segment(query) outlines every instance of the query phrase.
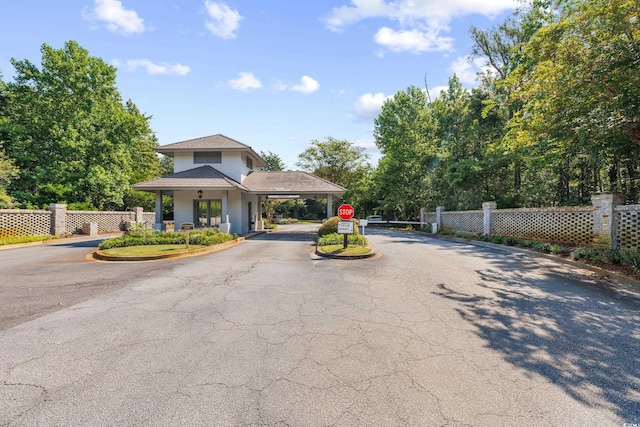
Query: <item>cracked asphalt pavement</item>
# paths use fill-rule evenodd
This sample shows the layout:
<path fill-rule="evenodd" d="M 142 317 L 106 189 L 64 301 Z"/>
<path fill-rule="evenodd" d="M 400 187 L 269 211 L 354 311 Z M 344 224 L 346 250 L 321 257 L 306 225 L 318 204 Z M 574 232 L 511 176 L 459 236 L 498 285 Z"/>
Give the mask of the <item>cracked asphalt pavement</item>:
<path fill-rule="evenodd" d="M 158 262 L 136 263 L 97 263 L 83 260 L 92 244 L 28 248 L 0 251 L 0 426 L 167 426 L 190 425 L 223 426 L 621 426 L 640 423 L 640 299 L 617 291 L 616 286 L 585 270 L 528 255 L 408 233 L 367 229 L 367 237 L 382 255 L 364 260 L 336 260 L 317 257 L 313 251 L 313 226 L 289 226 L 211 255 Z"/>

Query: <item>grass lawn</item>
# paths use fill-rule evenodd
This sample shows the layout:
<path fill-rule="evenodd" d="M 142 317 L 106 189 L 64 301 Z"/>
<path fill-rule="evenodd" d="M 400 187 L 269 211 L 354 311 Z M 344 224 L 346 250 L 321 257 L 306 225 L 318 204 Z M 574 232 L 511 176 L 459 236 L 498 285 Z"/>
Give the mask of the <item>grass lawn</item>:
<path fill-rule="evenodd" d="M 48 240 L 56 238 L 53 236 L 48 236 L 28 236 L 8 237 L 4 237 L 0 238 L 0 245 L 6 245 L 35 242 Z"/>
<path fill-rule="evenodd" d="M 372 251 L 369 247 L 357 245 L 349 245 L 345 250 L 343 244 L 338 244 L 336 245 L 329 245 L 320 247 L 323 252 L 336 255 L 360 255 L 369 253 Z"/>
<path fill-rule="evenodd" d="M 165 255 L 185 251 L 187 247 L 183 244 L 177 245 L 147 245 L 123 247 L 107 249 L 102 251 L 105 254 L 115 256 L 150 256 Z M 205 246 L 200 245 L 189 245 L 189 250 L 196 250 Z"/>

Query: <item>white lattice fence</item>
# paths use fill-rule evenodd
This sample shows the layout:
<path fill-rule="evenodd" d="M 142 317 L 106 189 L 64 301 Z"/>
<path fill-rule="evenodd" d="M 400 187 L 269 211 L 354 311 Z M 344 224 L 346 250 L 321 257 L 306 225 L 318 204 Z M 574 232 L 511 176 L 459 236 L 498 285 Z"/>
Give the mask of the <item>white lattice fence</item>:
<path fill-rule="evenodd" d="M 483 210 L 477 210 L 475 211 L 442 212 L 441 216 L 442 220 L 442 228 L 446 230 L 477 234 L 481 234 L 483 231 Z"/>
<path fill-rule="evenodd" d="M 617 248 L 624 250 L 640 251 L 640 205 L 629 205 L 627 206 L 620 206 L 616 207 L 615 212 L 618 227 L 616 235 L 617 235 Z"/>
<path fill-rule="evenodd" d="M 151 224 L 155 223 L 155 213 L 151 212 L 149 213 L 143 213 L 143 222 L 147 223 L 151 223 Z"/>
<path fill-rule="evenodd" d="M 88 211 L 67 211 L 66 222 L 66 231 L 69 233 L 78 233 L 82 232 L 82 227 L 83 223 L 98 223 L 98 231 L 117 231 L 124 230 L 125 222 L 135 221 L 135 212 L 110 212 Z"/>
<path fill-rule="evenodd" d="M 492 212 L 491 234 L 514 237 L 549 242 L 567 244 L 579 246 L 590 246 L 593 242 L 593 207 L 568 207 L 562 208 L 518 209 L 496 210 Z"/>
<path fill-rule="evenodd" d="M 51 222 L 52 212 L 43 210 L 0 210 L 0 237 L 29 236 L 51 235 Z"/>

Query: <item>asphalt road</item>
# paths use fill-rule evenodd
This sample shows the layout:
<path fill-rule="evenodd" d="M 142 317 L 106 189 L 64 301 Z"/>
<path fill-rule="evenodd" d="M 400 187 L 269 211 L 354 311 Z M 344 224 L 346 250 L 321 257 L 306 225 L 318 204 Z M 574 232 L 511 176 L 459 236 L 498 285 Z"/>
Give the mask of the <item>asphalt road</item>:
<path fill-rule="evenodd" d="M 398 232 L 367 230 L 369 239 L 382 255 L 368 260 L 331 260 L 314 256 L 312 238 L 299 227 L 257 237 L 224 251 L 205 256 L 152 263 L 94 263 L 83 259 L 93 244 L 41 247 L 0 252 L 0 297 L 3 322 L 0 333 L 0 426 L 96 425 L 175 426 L 180 425 L 237 426 L 621 426 L 640 422 L 640 303 L 589 272 L 527 255 Z"/>

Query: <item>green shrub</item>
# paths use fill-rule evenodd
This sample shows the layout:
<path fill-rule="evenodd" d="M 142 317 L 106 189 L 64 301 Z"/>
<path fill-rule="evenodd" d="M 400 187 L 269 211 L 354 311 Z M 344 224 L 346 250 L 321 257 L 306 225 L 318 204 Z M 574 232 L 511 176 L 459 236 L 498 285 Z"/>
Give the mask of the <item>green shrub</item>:
<path fill-rule="evenodd" d="M 531 247 L 536 251 L 546 253 L 552 252 L 551 251 L 551 246 L 549 243 L 543 242 L 537 242 Z"/>
<path fill-rule="evenodd" d="M 622 256 L 620 252 L 613 250 L 609 251 L 607 251 L 605 255 L 607 262 L 609 262 L 615 264 L 621 264 L 622 262 Z"/>
<path fill-rule="evenodd" d="M 526 248 L 530 248 L 534 246 L 535 242 L 530 240 L 520 240 L 519 243 L 519 245 Z"/>
<path fill-rule="evenodd" d="M 122 247 L 148 245 L 180 244 L 186 244 L 186 232 L 181 232 L 147 233 L 133 232 L 120 237 L 105 240 L 98 246 L 102 250 L 118 247 Z M 204 229 L 200 230 L 191 230 L 189 236 L 189 243 L 195 245 L 203 245 L 208 246 L 228 241 L 237 238 L 237 235 L 223 233 L 218 229 Z"/>
<path fill-rule="evenodd" d="M 559 254 L 563 251 L 563 247 L 559 245 L 555 244 L 553 244 L 549 246 L 550 252 L 554 253 L 555 254 Z"/>
<path fill-rule="evenodd" d="M 504 238 L 501 236 L 497 235 L 493 235 L 491 236 L 490 237 L 490 242 L 496 244 L 500 244 L 504 243 Z"/>
<path fill-rule="evenodd" d="M 514 246 L 518 244 L 519 242 L 520 241 L 516 238 L 512 237 L 504 237 L 503 242 L 506 245 L 510 246 Z"/>
<path fill-rule="evenodd" d="M 266 229 L 270 229 L 274 230 L 278 228 L 276 224 L 270 223 L 265 219 L 263 219 L 263 229 L 268 230 Z"/>
<path fill-rule="evenodd" d="M 344 243 L 344 234 L 332 233 L 323 236 L 319 238 L 318 242 L 318 246 L 322 246 L 342 244 Z M 359 245 L 367 245 L 367 240 L 362 235 L 350 234 L 348 237 L 348 244 Z"/>
<path fill-rule="evenodd" d="M 621 256 L 621 261 L 623 264 L 632 266 L 636 272 L 640 273 L 640 252 L 632 251 L 624 251 L 620 254 Z"/>
<path fill-rule="evenodd" d="M 127 231 L 128 234 L 150 234 L 159 233 L 159 231 L 155 230 L 150 226 L 146 223 L 142 222 L 131 222 L 128 230 Z"/>
<path fill-rule="evenodd" d="M 467 239 L 471 239 L 476 237 L 476 235 L 469 233 L 458 231 L 457 230 L 454 234 L 455 237 Z"/>
<path fill-rule="evenodd" d="M 322 237 L 329 234 L 337 233 L 338 222 L 341 221 L 339 217 L 335 216 L 326 220 L 320 227 L 318 231 L 318 237 Z M 354 235 L 359 235 L 358 224 L 357 220 L 353 219 L 350 222 L 354 222 Z"/>
<path fill-rule="evenodd" d="M 574 260 L 585 259 L 590 260 L 597 256 L 598 256 L 598 250 L 594 248 L 576 248 L 571 254 L 571 255 Z"/>

